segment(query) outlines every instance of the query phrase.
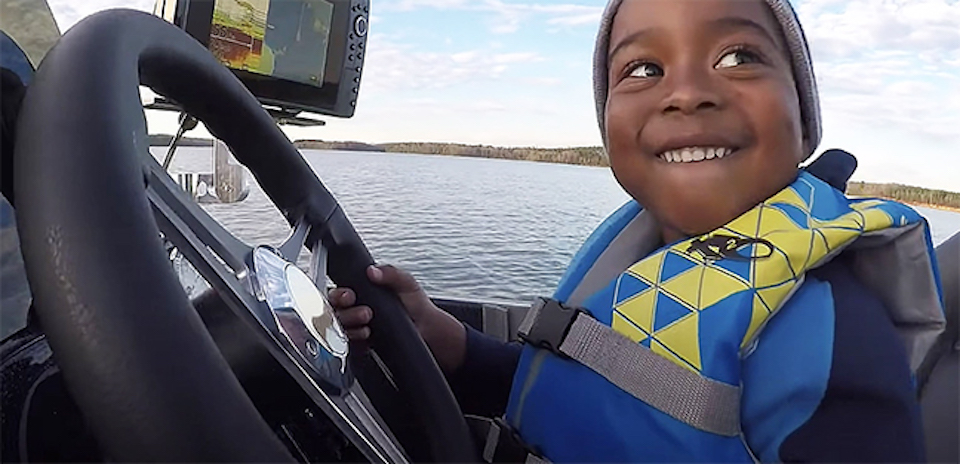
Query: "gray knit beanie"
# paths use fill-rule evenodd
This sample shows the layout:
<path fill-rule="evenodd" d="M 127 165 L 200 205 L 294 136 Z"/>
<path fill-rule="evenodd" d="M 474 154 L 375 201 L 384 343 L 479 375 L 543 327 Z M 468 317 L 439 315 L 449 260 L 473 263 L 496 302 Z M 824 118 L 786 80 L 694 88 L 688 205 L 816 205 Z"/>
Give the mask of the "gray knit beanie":
<path fill-rule="evenodd" d="M 794 79 L 796 83 L 800 102 L 801 115 L 804 127 L 809 143 L 807 156 L 808 158 L 819 144 L 821 136 L 821 124 L 819 102 L 815 78 L 807 42 L 794 10 L 787 0 L 763 0 L 771 9 L 782 29 L 790 55 Z M 608 92 L 608 54 L 610 35 L 614 18 L 623 0 L 610 0 L 602 16 L 594 54 L 594 86 L 596 110 L 601 134 L 606 145 L 605 118 L 605 109 Z"/>

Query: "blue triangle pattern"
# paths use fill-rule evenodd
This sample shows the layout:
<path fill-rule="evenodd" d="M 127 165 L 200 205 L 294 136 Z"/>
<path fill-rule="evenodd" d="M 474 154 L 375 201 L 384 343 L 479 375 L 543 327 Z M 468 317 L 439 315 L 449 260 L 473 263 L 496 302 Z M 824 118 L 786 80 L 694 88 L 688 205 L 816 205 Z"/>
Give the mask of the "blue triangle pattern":
<path fill-rule="evenodd" d="M 807 204 L 808 208 L 811 202 L 813 190 L 811 186 L 805 182 L 794 182 L 790 187 L 797 195 L 801 199 Z"/>
<path fill-rule="evenodd" d="M 697 264 L 671 251 L 668 251 L 665 256 L 660 276 L 660 283 L 664 283 L 670 279 L 697 266 Z"/>
<path fill-rule="evenodd" d="M 714 266 L 724 269 L 744 279 L 745 281 L 750 282 L 750 275 L 751 261 L 741 261 L 729 259 L 723 259 L 713 263 Z M 741 254 L 746 255 L 746 249 L 741 250 Z"/>
<path fill-rule="evenodd" d="M 751 315 L 750 307 L 754 294 L 754 290 L 744 290 L 730 296 L 699 312 L 698 331 L 700 343 L 702 374 L 710 378 L 736 385 L 739 381 L 740 360 L 738 353 L 739 338 L 731 340 L 730 334 L 744 334 L 749 326 Z M 737 311 L 736 308 L 747 308 L 743 311 Z"/>
<path fill-rule="evenodd" d="M 886 202 L 876 206 L 874 208 L 882 210 L 894 219 L 894 224 L 902 225 L 908 221 L 912 223 L 914 222 L 918 222 L 922 219 L 918 213 L 913 209 L 897 203 Z"/>
<path fill-rule="evenodd" d="M 648 337 L 641 341 L 640 340 L 640 345 L 641 345 L 647 348 L 651 348 L 651 339 L 652 338 Z"/>
<path fill-rule="evenodd" d="M 753 253 L 757 252 L 756 248 L 757 248 L 755 244 L 750 244 L 742 247 L 735 251 L 739 255 L 745 259 L 749 259 L 753 257 Z"/>
<path fill-rule="evenodd" d="M 810 208 L 811 216 L 817 219 L 825 221 L 832 220 L 850 212 L 851 209 L 840 191 L 830 188 L 819 188 L 813 192 L 813 207 Z"/>
<path fill-rule="evenodd" d="M 685 306 L 662 293 L 658 293 L 654 318 L 654 326 L 653 328 L 655 332 L 685 316 L 691 314 L 691 311 Z"/>
<path fill-rule="evenodd" d="M 796 226 L 802 229 L 809 229 L 807 213 L 793 205 L 785 203 L 776 203 L 769 206 L 779 210 L 786 214 Z"/>
<path fill-rule="evenodd" d="M 648 284 L 628 273 L 624 273 L 620 279 L 617 289 L 617 297 L 616 304 L 618 305 L 629 299 L 650 288 Z"/>

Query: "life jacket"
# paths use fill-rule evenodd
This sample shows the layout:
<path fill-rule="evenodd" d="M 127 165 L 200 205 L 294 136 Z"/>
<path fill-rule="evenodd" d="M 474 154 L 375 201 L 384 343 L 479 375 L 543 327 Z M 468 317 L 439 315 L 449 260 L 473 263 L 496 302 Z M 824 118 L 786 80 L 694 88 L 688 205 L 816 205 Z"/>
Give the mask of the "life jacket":
<path fill-rule="evenodd" d="M 567 306 L 580 307 L 617 338 L 630 340 L 642 358 L 681 367 L 687 380 L 729 393 L 708 399 L 689 397 L 705 408 L 685 411 L 687 400 L 664 405 L 658 388 L 630 389 L 630 382 L 666 375 L 646 362 L 616 366 L 632 375 L 610 376 L 562 353 L 525 344 L 516 372 L 505 419 L 528 447 L 547 460 L 558 462 L 641 461 L 778 461 L 777 451 L 782 441 L 813 415 L 827 388 L 833 343 L 833 303 L 830 285 L 804 276 L 842 253 L 849 256 L 854 275 L 884 303 L 906 346 L 912 373 L 944 326 L 943 304 L 931 238 L 925 220 L 910 208 L 895 202 L 873 199 L 850 199 L 812 175 L 802 172 L 794 183 L 716 231 L 658 248 L 660 232 L 652 218 L 635 202 L 628 202 L 598 227 L 575 256 L 553 298 Z M 608 346 L 599 352 L 596 363 L 619 362 Z M 717 410 L 734 411 L 715 426 Z M 677 390 L 671 373 L 661 385 Z M 675 395 L 697 395 L 681 388 Z"/>

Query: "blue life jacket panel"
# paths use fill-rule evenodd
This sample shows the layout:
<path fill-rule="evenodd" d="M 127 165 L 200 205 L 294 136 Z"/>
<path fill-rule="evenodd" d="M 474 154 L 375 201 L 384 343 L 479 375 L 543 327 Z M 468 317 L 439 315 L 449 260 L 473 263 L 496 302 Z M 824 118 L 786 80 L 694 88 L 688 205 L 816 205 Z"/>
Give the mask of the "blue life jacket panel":
<path fill-rule="evenodd" d="M 506 418 L 527 444 L 552 461 L 735 461 L 776 460 L 780 443 L 813 415 L 826 391 L 832 359 L 834 310 L 830 285 L 804 276 L 842 253 L 850 257 L 856 277 L 881 298 L 905 342 L 912 372 L 917 368 L 944 325 L 939 279 L 930 235 L 924 219 L 903 204 L 873 199 L 851 200 L 810 174 L 802 173 L 793 184 L 716 231 L 656 249 L 658 229 L 652 218 L 632 201 L 610 216 L 585 243 L 564 276 L 554 298 L 569 305 L 586 307 L 597 321 L 648 350 L 702 377 L 740 389 L 739 431 L 718 434 L 648 404 L 583 364 L 528 345 L 524 348 L 512 387 Z"/>

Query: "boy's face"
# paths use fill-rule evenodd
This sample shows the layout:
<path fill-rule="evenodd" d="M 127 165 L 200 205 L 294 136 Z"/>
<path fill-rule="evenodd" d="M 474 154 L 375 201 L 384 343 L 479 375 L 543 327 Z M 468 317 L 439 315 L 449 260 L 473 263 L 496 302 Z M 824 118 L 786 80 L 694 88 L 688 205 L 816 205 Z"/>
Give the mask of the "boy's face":
<path fill-rule="evenodd" d="M 708 232 L 735 218 L 791 183 L 805 154 L 799 100 L 785 46 L 777 21 L 761 0 L 625 0 L 617 13 L 611 33 L 608 77 L 610 90 L 606 106 L 607 145 L 613 172 L 622 186 L 661 221 L 666 241 Z"/>

